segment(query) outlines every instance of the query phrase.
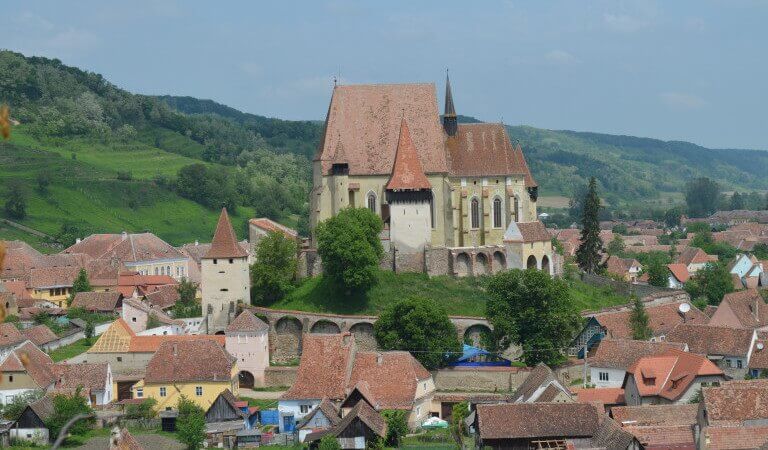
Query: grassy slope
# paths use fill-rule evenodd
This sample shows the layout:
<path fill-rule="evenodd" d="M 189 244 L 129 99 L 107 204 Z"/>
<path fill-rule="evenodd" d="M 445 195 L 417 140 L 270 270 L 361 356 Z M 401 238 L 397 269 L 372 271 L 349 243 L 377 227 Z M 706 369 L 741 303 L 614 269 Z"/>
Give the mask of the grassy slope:
<path fill-rule="evenodd" d="M 29 196 L 28 215 L 23 224 L 48 234 L 55 234 L 60 228 L 62 221 L 67 220 L 81 224 L 92 232 L 151 231 L 174 245 L 197 240 L 206 241 L 211 238 L 219 212 L 210 210 L 194 202 L 181 198 L 171 191 L 159 187 L 149 180 L 157 174 L 172 175 L 181 167 L 196 160 L 138 143 L 107 145 L 76 139 L 69 139 L 59 144 L 52 142 L 39 142 L 26 134 L 23 127 L 16 127 L 9 143 L 0 143 L 0 184 L 11 178 L 21 178 L 27 183 Z M 41 193 L 36 188 L 35 176 L 45 168 L 55 175 L 48 193 Z M 232 219 L 236 232 L 241 236 L 245 236 L 245 223 L 252 213 L 251 209 L 241 207 Z M 23 232 L 0 229 L 0 239 L 18 239 Z M 135 178 L 131 181 L 118 181 L 116 175 L 118 170 L 130 170 Z M 137 205 L 132 208 L 126 204 L 131 198 Z M 4 192 L 0 192 L 0 201 L 5 202 Z M 77 160 L 70 158 L 74 152 Z"/>
<path fill-rule="evenodd" d="M 482 286 L 482 278 L 427 277 L 421 274 L 395 274 L 391 272 L 379 272 L 377 285 L 364 297 L 351 299 L 339 296 L 328 282 L 321 277 L 317 277 L 306 280 L 285 298 L 271 306 L 272 308 L 343 314 L 377 314 L 388 305 L 401 299 L 414 296 L 433 299 L 445 307 L 449 315 L 484 316 L 486 303 L 488 298 Z M 608 290 L 591 286 L 579 281 L 570 281 L 570 290 L 577 310 L 594 310 L 604 307 L 628 303 L 628 298 L 615 295 Z"/>

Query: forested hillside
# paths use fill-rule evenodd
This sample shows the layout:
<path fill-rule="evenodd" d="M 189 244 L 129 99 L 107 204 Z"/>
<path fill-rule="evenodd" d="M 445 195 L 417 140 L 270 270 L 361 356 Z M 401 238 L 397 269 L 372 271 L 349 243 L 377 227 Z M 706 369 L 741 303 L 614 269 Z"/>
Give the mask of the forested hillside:
<path fill-rule="evenodd" d="M 186 97 L 134 95 L 109 83 L 101 75 L 66 66 L 56 59 L 32 57 L 0 50 L 0 103 L 9 104 L 14 125 L 11 140 L 0 144 L 0 206 L 13 195 L 24 198 L 25 212 L 0 210 L 0 215 L 48 234 L 64 242 L 92 232 L 153 231 L 174 244 L 209 238 L 219 208 L 226 205 L 234 215 L 238 233 L 244 235 L 247 217 L 268 216 L 306 232 L 312 156 L 322 133 L 322 117 L 317 121 L 286 121 L 242 112 L 213 101 Z M 544 196 L 569 196 L 592 176 L 598 177 L 601 192 L 613 208 L 647 209 L 648 205 L 663 207 L 673 199 L 679 200 L 687 179 L 706 175 L 719 181 L 726 189 L 768 190 L 768 152 L 745 150 L 711 150 L 690 143 L 567 131 L 555 131 L 519 126 L 509 128 L 511 138 L 520 142 Z M 0 238 L 18 238 L 20 231 L 0 225 Z M 478 121 L 462 115 L 461 122 Z"/>

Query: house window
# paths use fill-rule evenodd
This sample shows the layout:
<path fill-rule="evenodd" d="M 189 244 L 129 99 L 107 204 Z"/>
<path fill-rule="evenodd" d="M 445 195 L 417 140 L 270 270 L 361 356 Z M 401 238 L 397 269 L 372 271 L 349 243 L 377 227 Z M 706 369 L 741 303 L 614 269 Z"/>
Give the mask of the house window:
<path fill-rule="evenodd" d="M 493 201 L 493 226 L 496 228 L 502 228 L 502 204 L 501 199 L 497 197 Z"/>
<path fill-rule="evenodd" d="M 132 322 L 136 323 L 137 322 L 137 318 L 136 317 L 132 317 Z"/>
<path fill-rule="evenodd" d="M 136 394 L 137 398 L 143 398 L 143 388 L 137 388 L 136 390 Z"/>
<path fill-rule="evenodd" d="M 229 264 L 233 264 L 233 260 L 231 257 L 229 260 Z"/>
<path fill-rule="evenodd" d="M 154 275 L 159 275 L 159 269 L 160 268 L 156 267 L 154 269 Z"/>
<path fill-rule="evenodd" d="M 731 368 L 733 367 L 732 362 L 732 360 L 730 359 L 726 359 L 726 367 Z"/>
<path fill-rule="evenodd" d="M 171 273 L 171 268 L 170 266 L 166 266 L 166 274 L 170 276 L 172 272 Z"/>
<path fill-rule="evenodd" d="M 213 264 L 217 264 L 217 259 L 213 259 Z"/>
<path fill-rule="evenodd" d="M 470 203 L 470 210 L 471 228 L 475 229 L 479 228 L 480 224 L 479 207 L 479 202 L 477 198 L 473 198 Z"/>
<path fill-rule="evenodd" d="M 375 213 L 377 212 L 377 207 L 376 203 L 377 201 L 375 193 L 371 192 L 369 192 L 367 196 L 367 205 L 368 209 Z"/>
<path fill-rule="evenodd" d="M 310 406 L 308 405 L 303 404 L 301 405 L 300 406 L 300 413 L 302 414 L 306 414 L 309 412 Z"/>
<path fill-rule="evenodd" d="M 742 369 L 743 368 L 743 364 L 742 360 L 736 360 L 737 367 L 738 369 Z"/>
<path fill-rule="evenodd" d="M 9 375 L 8 381 L 11 382 L 15 381 L 14 380 L 14 376 L 13 375 Z"/>
<path fill-rule="evenodd" d="M 203 390 L 202 386 L 196 386 L 195 389 L 195 395 L 198 396 L 202 396 L 203 394 Z"/>
<path fill-rule="evenodd" d="M 609 381 L 609 373 L 607 372 L 599 372 L 599 380 L 602 381 Z"/>
<path fill-rule="evenodd" d="M 159 389 L 159 393 L 160 397 L 166 397 L 167 394 L 166 387 L 160 387 Z"/>
<path fill-rule="evenodd" d="M 122 362 L 122 357 L 117 357 L 116 360 L 117 358 L 117 362 Z"/>

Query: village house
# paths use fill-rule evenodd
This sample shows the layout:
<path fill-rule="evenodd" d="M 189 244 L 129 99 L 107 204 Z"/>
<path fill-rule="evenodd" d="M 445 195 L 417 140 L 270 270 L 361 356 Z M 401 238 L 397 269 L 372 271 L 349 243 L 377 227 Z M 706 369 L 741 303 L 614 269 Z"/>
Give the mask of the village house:
<path fill-rule="evenodd" d="M 679 323 L 707 323 L 708 319 L 699 309 L 685 301 L 675 301 L 669 303 L 650 305 L 646 305 L 645 309 L 648 316 L 648 324 L 652 334 L 652 340 L 665 340 L 668 333 Z M 586 316 L 594 319 L 593 328 L 602 329 L 605 337 L 620 339 L 632 339 L 633 333 L 630 321 L 632 309 L 627 305 L 618 307 L 604 309 L 596 313 L 590 313 Z M 681 313 L 680 306 L 685 303 L 689 306 L 687 312 Z"/>
<path fill-rule="evenodd" d="M 46 391 L 52 386 L 56 379 L 54 372 L 54 364 L 50 357 L 39 349 L 29 340 L 4 355 L 0 361 L 0 403 L 5 405 L 13 401 L 16 396 L 35 390 Z"/>
<path fill-rule="evenodd" d="M 761 277 L 764 270 L 763 263 L 754 256 L 746 254 L 740 254 L 735 257 L 728 267 L 729 273 L 736 279 L 738 279 L 740 286 L 738 288 L 755 289 L 761 286 Z"/>
<path fill-rule="evenodd" d="M 545 364 L 539 363 L 530 373 L 519 387 L 515 391 L 511 397 L 513 402 L 520 403 L 548 402 L 563 403 L 567 403 L 575 401 L 570 392 L 566 387 L 562 385 L 553 371 Z"/>
<path fill-rule="evenodd" d="M 152 398 L 157 401 L 155 408 L 159 411 L 176 409 L 179 398 L 183 395 L 205 410 L 209 408 L 221 393 L 228 389 L 236 396 L 239 390 L 237 361 L 218 343 L 204 339 L 166 341 L 162 343 L 149 361 L 144 377 L 132 387 L 133 399 Z"/>
<path fill-rule="evenodd" d="M 21 281 L 27 284 L 30 280 L 30 274 L 33 269 L 47 269 L 64 268 L 77 269 L 76 274 L 79 269 L 85 267 L 91 259 L 90 256 L 81 253 L 63 254 L 44 255 L 25 242 L 16 240 L 14 241 L 5 241 L 6 247 L 6 254 L 2 264 L 3 269 L 0 275 L 0 280 L 5 281 Z"/>
<path fill-rule="evenodd" d="M 689 351 L 705 356 L 726 373 L 729 377 L 743 379 L 747 372 L 753 345 L 757 338 L 755 331 L 751 329 L 735 328 L 698 324 L 691 324 L 687 323 L 678 325 L 667 335 L 667 339 L 671 341 L 688 343 Z"/>
<path fill-rule="evenodd" d="M 663 405 L 652 405 L 615 407 L 611 409 L 611 414 L 614 420 L 620 424 L 625 430 L 633 434 L 640 443 L 644 449 L 665 449 L 694 450 L 696 446 L 696 434 L 694 428 L 697 423 L 699 404 L 667 404 Z"/>
<path fill-rule="evenodd" d="M 624 430 L 612 419 L 605 415 L 599 405 L 580 403 L 528 403 L 518 404 L 501 403 L 477 405 L 474 425 L 476 432 L 476 447 L 495 450 L 545 448 L 604 448 L 608 450 L 640 450 L 639 443 L 630 433 Z"/>
<path fill-rule="evenodd" d="M 589 355 L 587 361 L 590 372 L 590 383 L 599 388 L 620 388 L 624 381 L 627 368 L 640 358 L 662 354 L 671 349 L 687 350 L 687 345 L 678 343 L 641 341 L 636 340 L 607 338 L 601 340 L 594 353 Z"/>
<path fill-rule="evenodd" d="M 758 331 L 757 335 L 752 347 L 748 366 L 749 370 L 749 375 L 754 378 L 763 378 L 768 377 L 768 331 Z"/>
<path fill-rule="evenodd" d="M 251 248 L 250 252 L 255 259 L 256 253 L 256 249 L 262 238 L 273 232 L 277 232 L 281 234 L 286 238 L 290 240 L 299 241 L 299 236 L 297 231 L 272 220 L 268 218 L 253 218 L 248 221 L 249 241 Z"/>
<path fill-rule="evenodd" d="M 502 269 L 532 267 L 554 273 L 553 252 L 549 234 L 537 216 L 538 185 L 531 175 L 520 146 L 512 144 L 502 123 L 459 124 L 449 81 L 446 80 L 445 109 L 441 119 L 434 84 L 387 84 L 334 86 L 322 137 L 313 165 L 313 186 L 310 199 L 310 227 L 313 231 L 319 222 L 334 216 L 345 207 L 367 207 L 385 222 L 381 239 L 389 258 L 396 251 L 392 266 L 397 271 L 425 271 L 430 274 L 473 275 L 495 272 Z M 312 274 L 314 265 L 305 251 L 306 273 Z M 435 255 L 431 263 L 426 254 Z"/>
<path fill-rule="evenodd" d="M 124 232 L 120 234 L 94 234 L 80 240 L 62 252 L 64 254 L 85 254 L 94 260 L 108 261 L 122 270 L 137 272 L 142 275 L 167 275 L 178 281 L 187 276 L 189 269 L 189 259 L 169 244 L 152 233 L 128 233 Z"/>
<path fill-rule="evenodd" d="M 12 323 L 0 323 L 0 358 L 3 357 L 27 339 Z"/>
<path fill-rule="evenodd" d="M 340 404 L 353 389 L 364 390 L 365 396 L 376 410 L 393 409 L 408 411 L 407 419 L 409 426 L 415 427 L 430 415 L 430 409 L 435 388 L 431 374 L 409 353 L 400 351 L 372 352 L 358 351 L 352 333 L 330 335 L 308 334 L 303 337 L 303 349 L 295 383 L 281 397 L 278 406 L 281 416 L 280 430 L 293 431 L 296 423 L 305 417 L 326 397 L 336 404 Z"/>
<path fill-rule="evenodd" d="M 48 428 L 46 423 L 54 413 L 54 408 L 52 396 L 46 395 L 26 406 L 12 427 L 10 431 L 11 438 L 29 442 L 42 446 L 47 446 L 50 442 L 50 437 Z"/>
<path fill-rule="evenodd" d="M 54 347 L 54 343 L 60 339 L 48 326 L 41 324 L 25 328 L 21 331 L 24 337 L 30 341 L 42 350 L 49 351 Z"/>
<path fill-rule="evenodd" d="M 666 352 L 658 355 L 640 358 L 627 369 L 623 385 L 626 403 L 631 406 L 666 404 L 672 403 L 679 404 L 688 403 L 703 385 L 722 382 L 726 379 L 723 371 L 703 356 L 675 349 L 671 349 Z"/>
<path fill-rule="evenodd" d="M 123 299 L 123 305 L 121 311 L 121 317 L 134 333 L 141 333 L 147 330 L 147 326 L 152 317 L 160 326 L 170 328 L 165 330 L 165 334 L 182 334 L 186 325 L 183 320 L 172 318 L 159 308 L 150 306 L 147 302 L 138 299 L 130 298 Z"/>
<path fill-rule="evenodd" d="M 240 387 L 247 388 L 252 388 L 256 386 L 265 386 L 265 371 L 269 366 L 269 326 L 254 315 L 251 311 L 246 309 L 227 327 L 225 334 L 225 346 L 228 352 L 237 359 L 240 372 L 238 373 Z"/>
<path fill-rule="evenodd" d="M 572 387 L 571 391 L 576 402 L 582 403 L 599 404 L 603 406 L 606 413 L 610 412 L 612 408 L 625 405 L 624 390 L 621 388 L 577 388 Z"/>
<path fill-rule="evenodd" d="M 370 444 L 385 439 L 387 435 L 387 422 L 367 401 L 360 401 L 334 425 L 327 429 L 310 433 L 305 437 L 304 442 L 309 444 L 310 449 L 318 448 L 319 441 L 326 435 L 334 436 L 342 449 L 353 449 L 370 448 Z"/>
<path fill-rule="evenodd" d="M 56 378 L 53 388 L 53 393 L 61 393 L 70 395 L 79 389 L 81 394 L 88 400 L 89 405 L 94 406 L 99 406 L 109 404 L 113 399 L 113 382 L 111 369 L 108 363 L 77 363 L 73 364 L 65 363 L 60 363 L 53 366 L 53 371 Z"/>
<path fill-rule="evenodd" d="M 669 271 L 667 287 L 671 289 L 683 289 L 685 284 L 690 278 L 690 274 L 686 265 L 681 263 L 667 264 L 668 271 Z"/>
<path fill-rule="evenodd" d="M 702 398 L 699 404 L 697 427 L 700 431 L 699 442 L 701 448 L 761 448 L 768 440 L 768 428 L 765 424 L 768 419 L 768 382 L 764 380 L 753 380 L 749 381 L 731 381 L 716 387 L 709 387 L 702 389 Z"/>
<path fill-rule="evenodd" d="M 150 292 L 145 293 L 142 297 L 143 301 L 155 308 L 166 310 L 173 307 L 180 299 L 179 289 L 179 285 L 165 285 L 159 286 Z"/>
<path fill-rule="evenodd" d="M 701 269 L 707 264 L 718 261 L 718 257 L 715 255 L 709 255 L 699 248 L 693 247 L 688 247 L 680 252 L 675 262 L 679 264 L 685 265 L 690 275 L 694 275 L 697 271 Z"/>
<path fill-rule="evenodd" d="M 118 274 L 117 285 L 114 290 L 120 292 L 124 298 L 139 298 L 159 290 L 169 288 L 176 289 L 178 282 L 172 277 L 168 275 L 143 275 L 138 272 L 128 271 L 123 271 Z"/>
<path fill-rule="evenodd" d="M 45 268 L 35 268 L 29 271 L 28 291 L 30 296 L 37 300 L 41 300 L 50 302 L 60 308 L 66 309 L 69 306 L 67 301 L 72 292 L 73 284 L 78 275 L 80 268 L 76 267 L 47 267 Z"/>
<path fill-rule="evenodd" d="M 736 328 L 747 328 L 751 329 L 764 330 L 768 329 L 768 306 L 757 289 L 749 289 L 747 290 L 726 294 L 709 321 L 709 325 Z"/>
<path fill-rule="evenodd" d="M 620 277 L 624 281 L 633 283 L 637 282 L 643 267 L 635 258 L 623 258 L 616 256 L 610 256 L 605 260 L 606 270 L 609 274 Z"/>
<path fill-rule="evenodd" d="M 70 307 L 75 308 L 82 308 L 88 311 L 102 313 L 113 313 L 122 308 L 123 295 L 119 292 L 110 291 L 108 292 L 78 292 L 75 296 Z"/>
<path fill-rule="evenodd" d="M 260 441 L 260 432 L 251 426 L 251 410 L 255 416 L 258 412 L 258 407 L 248 407 L 248 402 L 238 400 L 228 388 L 220 393 L 205 413 L 206 443 L 209 448 L 221 447 L 226 448 L 244 448 L 246 444 L 237 438 L 246 430 L 253 430 L 252 436 L 257 438 L 256 442 Z"/>
<path fill-rule="evenodd" d="M 341 421 L 340 411 L 336 407 L 328 398 L 323 398 L 320 403 L 311 410 L 309 414 L 305 416 L 301 421 L 297 423 L 296 428 L 299 442 L 303 443 L 308 434 L 330 429 L 336 425 Z"/>

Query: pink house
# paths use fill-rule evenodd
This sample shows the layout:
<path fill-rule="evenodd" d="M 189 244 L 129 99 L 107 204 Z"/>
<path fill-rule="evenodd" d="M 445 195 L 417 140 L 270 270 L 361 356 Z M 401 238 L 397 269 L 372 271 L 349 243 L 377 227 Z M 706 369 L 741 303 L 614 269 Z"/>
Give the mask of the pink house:
<path fill-rule="evenodd" d="M 237 358 L 237 364 L 240 371 L 239 375 L 240 387 L 247 388 L 264 385 L 265 370 L 269 365 L 269 348 L 268 325 L 258 318 L 250 310 L 245 310 L 230 323 L 225 332 L 225 349 L 233 356 Z"/>

